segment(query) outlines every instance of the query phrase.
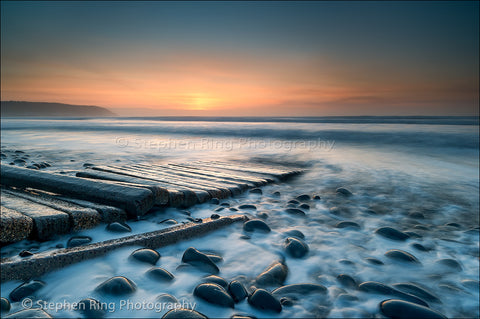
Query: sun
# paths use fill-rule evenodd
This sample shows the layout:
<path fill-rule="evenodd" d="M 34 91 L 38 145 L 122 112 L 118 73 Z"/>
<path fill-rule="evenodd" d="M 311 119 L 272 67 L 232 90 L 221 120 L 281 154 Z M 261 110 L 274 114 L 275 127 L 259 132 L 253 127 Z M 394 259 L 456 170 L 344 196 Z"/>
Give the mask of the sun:
<path fill-rule="evenodd" d="M 192 93 L 194 94 L 189 94 L 189 97 L 186 103 L 189 110 L 206 110 L 214 108 L 218 102 L 218 98 L 216 98 L 207 94 L 203 93 Z"/>

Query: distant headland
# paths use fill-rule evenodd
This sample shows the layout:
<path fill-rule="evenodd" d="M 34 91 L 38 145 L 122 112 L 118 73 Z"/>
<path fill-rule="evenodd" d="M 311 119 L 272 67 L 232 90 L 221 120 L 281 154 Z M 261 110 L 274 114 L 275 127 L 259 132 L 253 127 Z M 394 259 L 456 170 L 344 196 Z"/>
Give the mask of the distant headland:
<path fill-rule="evenodd" d="M 116 116 L 116 114 L 105 108 L 97 106 L 83 105 L 76 105 L 48 102 L 38 102 L 16 101 L 1 101 L 1 117 L 21 117 L 25 116 L 40 117 L 66 117 L 89 116 L 101 117 Z"/>

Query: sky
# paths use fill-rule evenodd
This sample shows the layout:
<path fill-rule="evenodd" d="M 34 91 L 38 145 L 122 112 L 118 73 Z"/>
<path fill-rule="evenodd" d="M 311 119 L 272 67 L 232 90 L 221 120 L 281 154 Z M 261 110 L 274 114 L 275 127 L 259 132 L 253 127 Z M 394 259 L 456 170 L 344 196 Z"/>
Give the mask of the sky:
<path fill-rule="evenodd" d="M 474 1 L 385 1 L 278 1 L 257 2 L 215 1 L 208 2 L 158 1 L 82 1 L 5 1 L 1 0 L 1 100 L 41 101 L 104 106 L 120 115 L 280 116 L 411 115 L 479 115 L 479 1 Z"/>

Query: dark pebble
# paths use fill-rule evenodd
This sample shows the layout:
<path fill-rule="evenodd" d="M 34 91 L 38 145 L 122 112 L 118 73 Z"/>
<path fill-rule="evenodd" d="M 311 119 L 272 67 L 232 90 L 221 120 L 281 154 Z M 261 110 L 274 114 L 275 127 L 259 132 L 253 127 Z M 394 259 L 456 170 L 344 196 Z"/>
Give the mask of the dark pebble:
<path fill-rule="evenodd" d="M 176 277 L 168 271 L 162 268 L 158 267 L 156 267 L 149 269 L 145 274 L 151 278 L 164 282 L 169 282 L 171 281 Z"/>
<path fill-rule="evenodd" d="M 255 189 L 251 189 L 249 192 L 253 194 L 263 194 L 262 190 L 259 188 L 253 188 Z"/>
<path fill-rule="evenodd" d="M 305 204 L 302 204 L 298 207 L 301 209 L 306 210 L 310 210 L 310 206 L 309 205 L 304 203 Z"/>
<path fill-rule="evenodd" d="M 457 271 L 461 271 L 463 268 L 459 262 L 453 259 L 447 258 L 445 259 L 441 259 L 436 261 L 435 263 L 438 264 L 451 268 L 453 270 Z"/>
<path fill-rule="evenodd" d="M 14 302 L 20 301 L 21 300 L 26 297 L 29 297 L 34 295 L 36 291 L 44 287 L 46 285 L 43 282 L 34 280 L 30 282 L 21 284 L 21 285 L 14 289 L 9 295 L 9 299 Z"/>
<path fill-rule="evenodd" d="M 26 168 L 30 169 L 34 169 L 37 170 L 40 168 L 37 166 L 33 165 L 29 165 L 27 166 L 26 167 Z"/>
<path fill-rule="evenodd" d="M 195 288 L 193 292 L 194 296 L 198 297 L 210 303 L 221 306 L 226 307 L 234 308 L 234 301 L 232 298 L 223 287 L 217 284 L 213 283 L 202 283 Z"/>
<path fill-rule="evenodd" d="M 325 286 L 318 284 L 304 283 L 296 284 L 286 285 L 278 288 L 272 291 L 272 295 L 278 298 L 283 297 L 291 297 L 297 295 L 305 296 L 304 295 L 316 293 L 325 294 L 327 293 L 327 289 Z"/>
<path fill-rule="evenodd" d="M 293 300 L 287 297 L 282 297 L 281 299 L 280 297 L 280 302 L 283 307 L 290 307 L 294 305 L 294 304 Z"/>
<path fill-rule="evenodd" d="M 188 216 L 191 216 L 191 212 L 189 211 L 181 211 L 181 214 Z"/>
<path fill-rule="evenodd" d="M 295 200 L 291 200 L 287 202 L 289 204 L 298 205 L 301 203 L 299 201 Z"/>
<path fill-rule="evenodd" d="M 204 282 L 209 283 L 214 283 L 219 285 L 226 289 L 227 289 L 228 285 L 228 282 L 223 278 L 218 276 L 212 275 L 205 277 L 203 279 Z"/>
<path fill-rule="evenodd" d="M 265 220 L 268 219 L 269 215 L 265 212 L 261 212 L 257 214 L 257 218 L 258 217 Z"/>
<path fill-rule="evenodd" d="M 301 231 L 294 229 L 293 230 L 289 230 L 284 233 L 292 237 L 296 237 L 302 239 L 306 238 L 305 237 L 305 236 Z"/>
<path fill-rule="evenodd" d="M 238 211 L 238 209 L 234 207 L 230 207 L 229 210 L 232 211 Z"/>
<path fill-rule="evenodd" d="M 322 198 L 320 196 L 316 195 L 312 198 L 315 200 L 319 200 Z"/>
<path fill-rule="evenodd" d="M 247 235 L 242 235 L 238 238 L 245 240 L 250 240 L 251 238 L 251 236 Z"/>
<path fill-rule="evenodd" d="M 305 256 L 308 252 L 309 251 L 309 247 L 303 240 L 293 237 L 288 237 L 285 241 L 285 248 L 287 253 L 291 256 L 295 258 L 301 258 Z"/>
<path fill-rule="evenodd" d="M 341 221 L 334 226 L 337 228 L 355 228 L 360 229 L 360 225 L 358 223 L 350 221 Z"/>
<path fill-rule="evenodd" d="M 349 288 L 356 288 L 357 286 L 357 284 L 354 278 L 346 274 L 341 274 L 336 277 L 337 281 L 343 286 Z"/>
<path fill-rule="evenodd" d="M 183 308 L 178 308 L 180 309 L 173 309 L 167 312 L 162 318 L 163 319 L 208 319 L 206 316 L 194 310 L 187 309 Z"/>
<path fill-rule="evenodd" d="M 15 153 L 18 154 L 23 154 L 26 152 L 19 150 L 15 150 Z"/>
<path fill-rule="evenodd" d="M 22 250 L 19 254 L 20 257 L 28 257 L 33 255 L 33 253 L 27 250 Z"/>
<path fill-rule="evenodd" d="M 259 219 L 253 219 L 244 223 L 243 228 L 246 231 L 252 231 L 257 230 L 268 233 L 269 232 L 271 231 L 270 227 L 263 221 Z"/>
<path fill-rule="evenodd" d="M 97 300 L 92 298 L 88 298 L 81 300 L 78 304 L 78 310 L 83 314 L 85 318 L 101 318 L 105 316 L 106 315 L 106 311 L 102 308 L 102 304 Z"/>
<path fill-rule="evenodd" d="M 288 214 L 300 216 L 304 216 L 306 215 L 305 212 L 299 209 L 295 208 L 288 208 L 285 210 Z"/>
<path fill-rule="evenodd" d="M 399 290 L 403 292 L 411 294 L 420 298 L 427 301 L 440 303 L 440 302 L 439 298 L 434 295 L 430 292 L 423 288 L 415 284 L 411 283 L 398 283 L 392 285 L 394 288 Z"/>
<path fill-rule="evenodd" d="M 457 223 L 452 222 L 450 223 L 445 224 L 445 226 L 448 226 L 456 228 L 461 228 L 461 225 Z"/>
<path fill-rule="evenodd" d="M 93 239 L 87 236 L 79 236 L 77 237 L 73 237 L 68 240 L 67 244 L 67 248 L 70 248 L 79 246 L 87 244 L 91 242 L 92 240 Z"/>
<path fill-rule="evenodd" d="M 248 303 L 252 306 L 258 309 L 262 310 L 273 311 L 278 313 L 282 311 L 282 306 L 279 300 L 278 300 L 269 292 L 263 289 L 256 289 L 254 293 L 248 297 Z"/>
<path fill-rule="evenodd" d="M 219 212 L 225 209 L 225 207 L 219 207 L 214 210 L 215 212 Z"/>
<path fill-rule="evenodd" d="M 156 297 L 156 301 L 160 303 L 168 303 L 172 305 L 177 304 L 178 302 L 178 300 L 173 296 L 167 293 L 162 293 L 164 294 L 161 294 Z"/>
<path fill-rule="evenodd" d="M 405 262 L 416 263 L 420 263 L 416 257 L 409 253 L 401 250 L 393 249 L 386 252 L 385 255 L 386 256 L 393 259 Z"/>
<path fill-rule="evenodd" d="M 260 285 L 264 285 L 268 286 L 275 285 L 282 285 L 285 281 L 288 274 L 288 269 L 286 265 L 281 261 L 277 261 L 273 263 L 259 275 L 256 278 L 256 283 Z"/>
<path fill-rule="evenodd" d="M 88 167 L 96 166 L 92 163 L 85 163 L 84 162 L 83 167 L 87 168 Z"/>
<path fill-rule="evenodd" d="M 349 197 L 353 195 L 353 193 L 347 189 L 343 187 L 341 187 L 336 189 L 336 194 L 339 195 L 346 197 Z"/>
<path fill-rule="evenodd" d="M 3 297 L 1 297 L 0 302 L 0 309 L 1 313 L 6 313 L 10 310 L 11 306 L 9 300 Z"/>
<path fill-rule="evenodd" d="M 210 216 L 211 219 L 219 219 L 220 217 L 221 216 L 215 213 Z"/>
<path fill-rule="evenodd" d="M 219 273 L 219 270 L 215 263 L 205 254 L 190 246 L 184 253 L 182 257 L 182 261 L 200 269 L 211 273 L 215 274 Z"/>
<path fill-rule="evenodd" d="M 107 225 L 106 229 L 112 232 L 120 232 L 118 233 L 125 232 L 130 232 L 132 231 L 129 225 L 122 223 L 118 222 L 114 222 Z"/>
<path fill-rule="evenodd" d="M 376 258 L 370 257 L 365 258 L 366 261 L 372 264 L 377 265 L 384 265 L 384 263 L 380 260 Z"/>
<path fill-rule="evenodd" d="M 53 318 L 50 314 L 39 308 L 32 308 L 34 309 L 29 309 L 23 310 L 13 313 L 9 314 L 3 318 L 23 318 L 27 319 L 36 318 L 43 318 L 47 319 L 49 318 Z"/>
<path fill-rule="evenodd" d="M 223 202 L 225 203 L 221 203 L 220 206 L 225 207 L 230 207 L 230 204 L 227 202 Z"/>
<path fill-rule="evenodd" d="M 416 304 L 411 302 L 400 300 L 393 299 L 389 299 L 381 302 L 379 306 L 382 313 L 386 316 L 390 318 L 406 319 L 407 318 L 416 318 L 447 319 L 442 314 L 427 307 Z"/>
<path fill-rule="evenodd" d="M 229 293 L 232 297 L 235 303 L 237 303 L 241 301 L 246 298 L 248 294 L 243 284 L 236 280 L 232 281 L 228 284 L 228 289 L 227 289 Z"/>
<path fill-rule="evenodd" d="M 394 288 L 379 282 L 371 281 L 361 283 L 358 287 L 358 289 L 365 292 L 385 295 L 394 296 L 413 303 L 428 307 L 428 304 L 420 298 L 415 296 L 398 290 Z"/>
<path fill-rule="evenodd" d="M 416 219 L 425 219 L 425 217 L 422 213 L 418 212 L 412 212 L 408 214 L 408 217 Z"/>
<path fill-rule="evenodd" d="M 106 294 L 117 295 L 124 295 L 131 294 L 136 291 L 136 286 L 134 282 L 122 276 L 116 276 L 107 280 L 95 288 L 95 290 Z"/>
<path fill-rule="evenodd" d="M 404 241 L 409 238 L 409 236 L 402 232 L 395 229 L 391 227 L 381 227 L 375 231 L 375 233 L 386 238 L 393 240 L 400 241 Z"/>
<path fill-rule="evenodd" d="M 218 198 L 212 198 L 210 201 L 211 204 L 218 205 L 220 202 Z"/>
<path fill-rule="evenodd" d="M 310 196 L 306 194 L 302 194 L 302 195 L 296 197 L 296 200 L 303 202 L 308 201 L 312 200 L 311 199 L 311 197 Z"/>
<path fill-rule="evenodd" d="M 292 203 L 290 203 L 286 205 L 286 208 L 295 208 L 298 206 Z"/>
<path fill-rule="evenodd" d="M 132 251 L 131 257 L 139 261 L 147 263 L 154 265 L 156 264 L 160 257 L 160 254 L 156 251 L 151 249 L 145 248 L 140 248 L 142 249 L 138 249 L 133 252 Z"/>
<path fill-rule="evenodd" d="M 12 162 L 15 164 L 23 166 L 26 164 L 26 161 L 22 159 L 16 159 Z"/>
<path fill-rule="evenodd" d="M 463 286 L 471 290 L 473 290 L 477 292 L 480 290 L 480 283 L 478 280 L 468 279 L 464 279 L 466 280 L 462 280 L 461 282 Z"/>
<path fill-rule="evenodd" d="M 272 195 L 276 197 L 280 197 L 281 195 L 281 193 L 277 191 L 272 194 Z"/>
<path fill-rule="evenodd" d="M 417 250 L 421 251 L 426 252 L 430 251 L 432 249 L 427 248 L 424 246 L 418 243 L 412 243 L 411 246 Z"/>
<path fill-rule="evenodd" d="M 351 266 L 355 264 L 355 263 L 347 259 L 342 259 L 338 261 L 340 263 L 345 265 L 349 265 Z"/>
<path fill-rule="evenodd" d="M 247 210 L 255 210 L 257 209 L 255 205 L 248 204 L 244 204 L 242 206 L 241 204 L 238 208 L 240 209 Z"/>

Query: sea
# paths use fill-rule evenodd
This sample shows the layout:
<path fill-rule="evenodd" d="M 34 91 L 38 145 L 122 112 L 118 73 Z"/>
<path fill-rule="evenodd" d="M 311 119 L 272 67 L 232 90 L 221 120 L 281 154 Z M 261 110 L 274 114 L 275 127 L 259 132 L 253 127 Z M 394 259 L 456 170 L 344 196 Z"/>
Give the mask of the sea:
<path fill-rule="evenodd" d="M 128 257 L 134 248 L 119 249 L 101 258 L 84 261 L 36 278 L 46 283 L 31 302 L 56 317 L 79 317 L 72 305 L 87 297 L 98 299 L 105 307 L 105 317 L 160 317 L 169 310 L 158 306 L 157 296 L 168 293 L 187 306 L 211 318 L 228 318 L 237 313 L 262 318 L 324 317 L 337 318 L 381 318 L 379 302 L 396 297 L 384 293 L 363 291 L 354 286 L 344 286 L 337 278 L 341 273 L 350 276 L 358 283 L 373 281 L 393 287 L 402 287 L 401 283 L 413 283 L 437 297 L 436 301 L 428 302 L 430 308 L 448 317 L 459 318 L 479 317 L 479 117 L 364 117 L 142 117 L 120 118 L 1 118 L 2 165 L 10 164 L 12 152 L 19 150 L 29 155 L 25 164 L 44 161 L 52 165 L 44 170 L 72 175 L 86 164 L 179 163 L 194 161 L 225 161 L 290 166 L 305 169 L 304 173 L 288 181 L 262 187 L 263 194 L 246 193 L 223 201 L 235 208 L 242 204 L 254 204 L 258 210 L 248 213 L 255 217 L 261 216 L 271 229 L 271 233 L 245 233 L 240 225 L 232 225 L 204 236 L 158 249 L 161 257 L 156 265 L 171 272 L 176 279 L 169 283 L 154 282 L 144 274 L 151 266 L 133 261 Z M 237 279 L 250 288 L 254 278 L 273 262 L 283 258 L 289 270 L 285 284 L 312 283 L 324 285 L 328 291 L 324 294 L 305 294 L 288 301 L 279 314 L 253 308 L 245 299 L 232 309 L 216 306 L 194 296 L 193 290 L 207 274 L 199 270 L 180 268 L 182 253 L 189 247 L 222 255 L 219 275 L 229 281 Z M 109 233 L 102 224 L 96 228 L 56 237 L 46 242 L 23 241 L 2 248 L 2 257 L 15 257 L 19 250 L 28 249 L 34 252 L 53 250 L 73 236 L 90 236 L 94 242 L 122 236 Z M 162 208 L 137 221 L 129 221 L 133 234 L 169 227 L 160 221 L 171 218 L 179 222 L 187 221 L 182 209 Z M 125 276 L 137 284 L 137 291 L 126 299 L 99 294 L 94 288 L 112 276 Z M 309 247 L 308 255 L 295 259 L 285 253 L 285 240 L 291 230 L 301 230 Z M 291 216 L 285 212 L 288 202 L 303 194 L 321 197 L 307 203 L 306 217 Z M 219 205 L 205 203 L 187 209 L 193 218 L 208 218 Z M 393 240 L 375 233 L 380 227 L 391 227 L 409 234 L 409 239 L 402 241 Z M 418 262 L 404 262 L 388 257 L 387 250 L 400 249 L 413 255 Z M 1 284 L 1 296 L 5 297 L 22 282 L 10 281 Z M 341 186 L 354 194 L 346 199 L 335 192 Z M 24 309 L 26 305 L 12 303 L 12 312 Z M 354 222 L 353 226 L 338 228 L 341 221 Z M 218 214 L 225 215 L 235 212 L 224 210 Z"/>

